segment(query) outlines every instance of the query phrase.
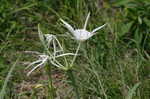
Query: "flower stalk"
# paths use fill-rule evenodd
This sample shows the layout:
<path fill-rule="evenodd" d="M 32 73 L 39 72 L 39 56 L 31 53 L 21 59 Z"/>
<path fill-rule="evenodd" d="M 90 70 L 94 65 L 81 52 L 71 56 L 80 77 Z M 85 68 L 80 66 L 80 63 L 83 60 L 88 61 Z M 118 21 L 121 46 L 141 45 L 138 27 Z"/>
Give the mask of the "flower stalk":
<path fill-rule="evenodd" d="M 74 56 L 72 61 L 70 67 L 73 67 L 73 65 L 75 61 L 80 48 L 81 44 L 81 42 L 79 42 L 79 43 Z"/>
<path fill-rule="evenodd" d="M 87 31 L 86 29 L 87 25 L 90 15 L 90 13 L 89 13 L 86 18 L 85 23 L 82 29 L 74 29 L 72 26 L 62 19 L 60 19 L 63 24 L 69 31 L 72 35 L 75 40 L 79 42 L 77 48 L 74 55 L 74 53 L 65 53 L 62 46 L 61 45 L 59 41 L 55 35 L 51 34 L 45 34 L 44 36 L 40 28 L 40 25 L 38 25 L 38 31 L 40 40 L 44 48 L 44 53 L 38 53 L 39 59 L 29 64 L 27 67 L 28 68 L 34 65 L 36 65 L 27 75 L 29 76 L 33 71 L 40 67 L 40 68 L 46 66 L 44 65 L 48 65 L 45 67 L 46 71 L 46 72 L 49 78 L 48 85 L 49 94 L 48 95 L 48 99 L 54 99 L 55 92 L 54 90 L 52 78 L 52 65 L 57 67 L 65 71 L 68 78 L 71 82 L 70 84 L 73 88 L 75 92 L 76 96 L 76 99 L 80 99 L 79 91 L 78 88 L 74 73 L 73 72 L 73 66 L 78 54 L 82 42 L 87 40 L 96 34 L 97 31 L 103 28 L 106 24 L 103 25 L 96 28 L 91 31 Z M 65 56 L 71 56 L 70 55 L 74 57 L 69 65 L 66 59 Z M 66 65 L 64 62 L 64 64 L 57 58 L 59 58 L 62 57 L 65 59 Z M 49 49 L 52 48 L 51 50 Z"/>
<path fill-rule="evenodd" d="M 48 91 L 49 89 L 48 98 L 50 99 L 54 99 L 54 92 L 55 94 L 54 90 L 52 78 L 52 69 L 50 65 L 49 67 L 50 63 L 48 60 L 48 66 L 46 66 L 46 72 L 48 76 Z"/>
<path fill-rule="evenodd" d="M 68 70 L 67 71 L 68 78 L 71 80 L 71 84 L 73 87 L 76 94 L 76 98 L 79 99 L 80 99 L 80 97 L 79 93 L 78 88 L 75 77 L 74 76 L 72 68 L 75 61 L 77 57 L 77 55 L 79 51 L 81 44 L 81 42 L 79 42 L 79 43 L 74 56 L 72 61 L 70 65 L 70 69 Z"/>
<path fill-rule="evenodd" d="M 66 27 L 72 35 L 75 40 L 80 42 L 79 43 L 79 44 L 76 50 L 75 54 L 71 63 L 69 66 L 70 66 L 67 70 L 67 74 L 70 80 L 71 80 L 71 84 L 73 87 L 76 94 L 76 98 L 79 99 L 80 99 L 80 97 L 77 84 L 75 80 L 75 78 L 72 70 L 73 70 L 72 68 L 77 57 L 77 55 L 79 51 L 81 44 L 81 42 L 88 40 L 90 38 L 95 35 L 97 31 L 103 28 L 106 24 L 105 24 L 94 29 L 90 32 L 86 30 L 87 25 L 90 15 L 90 14 L 89 12 L 86 18 L 85 23 L 82 29 L 74 29 L 72 26 L 62 19 L 59 20 L 63 23 L 64 27 Z"/>
<path fill-rule="evenodd" d="M 68 70 L 67 69 L 67 73 L 69 80 L 72 82 L 70 84 L 72 85 L 76 95 L 76 99 L 80 99 L 80 97 L 77 84 L 74 76 L 73 71 L 72 69 Z"/>

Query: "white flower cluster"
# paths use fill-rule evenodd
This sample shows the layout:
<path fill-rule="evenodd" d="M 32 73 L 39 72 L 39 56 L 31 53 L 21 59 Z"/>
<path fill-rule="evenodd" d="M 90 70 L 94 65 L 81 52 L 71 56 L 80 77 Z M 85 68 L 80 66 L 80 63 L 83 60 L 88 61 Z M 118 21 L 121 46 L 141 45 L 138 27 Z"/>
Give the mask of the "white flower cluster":
<path fill-rule="evenodd" d="M 37 56 L 39 56 L 39 59 L 29 64 L 27 67 L 28 68 L 32 66 L 37 65 L 30 71 L 29 71 L 27 75 L 29 75 L 36 69 L 40 67 L 46 66 L 45 65 L 47 62 L 48 61 L 53 65 L 59 68 L 66 70 L 68 69 L 68 67 L 61 64 L 57 59 L 57 58 L 62 57 L 69 55 L 70 55 L 74 56 L 72 62 L 70 66 L 72 67 L 73 64 L 76 58 L 78 51 L 80 47 L 80 43 L 79 42 L 79 46 L 78 46 L 75 54 L 73 53 L 65 53 L 62 46 L 61 45 L 59 41 L 56 36 L 51 34 L 47 34 L 43 35 L 43 33 L 41 31 L 39 25 L 38 28 L 39 37 L 42 43 L 46 50 L 46 54 L 41 53 Z M 62 19 L 60 19 L 61 21 L 64 25 L 69 31 L 70 32 L 72 33 L 74 39 L 78 41 L 84 41 L 88 39 L 97 33 L 94 32 L 96 32 L 105 26 L 106 24 L 103 25 L 97 28 L 90 32 L 86 30 L 88 19 L 89 21 L 90 14 L 91 13 L 89 13 L 86 19 L 83 29 L 75 29 L 70 25 Z M 48 50 L 51 48 L 54 50 L 52 52 Z"/>
<path fill-rule="evenodd" d="M 44 44 L 47 50 L 48 49 L 52 47 L 53 47 L 53 49 L 52 54 L 49 50 L 47 53 L 48 54 L 43 53 L 39 53 L 38 51 L 38 55 L 39 59 L 29 64 L 26 68 L 27 69 L 32 66 L 34 66 L 34 67 L 33 69 L 29 71 L 27 75 L 29 76 L 34 70 L 40 67 L 40 68 L 46 65 L 47 61 L 48 61 L 53 65 L 60 68 L 65 70 L 66 68 L 66 67 L 62 65 L 58 60 L 57 62 L 57 58 L 69 55 L 76 55 L 72 53 L 64 53 L 64 51 L 59 41 L 56 36 L 51 34 L 47 34 L 43 35 L 39 27 L 38 26 L 39 36 L 41 39 L 41 40 Z"/>

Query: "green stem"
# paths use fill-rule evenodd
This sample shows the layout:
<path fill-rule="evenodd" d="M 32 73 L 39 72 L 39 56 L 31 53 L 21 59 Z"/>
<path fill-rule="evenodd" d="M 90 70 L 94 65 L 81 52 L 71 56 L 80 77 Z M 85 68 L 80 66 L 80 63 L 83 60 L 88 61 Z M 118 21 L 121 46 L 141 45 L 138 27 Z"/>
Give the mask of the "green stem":
<path fill-rule="evenodd" d="M 50 65 L 49 67 L 49 63 L 46 69 L 48 77 L 49 77 L 48 82 L 48 86 L 49 94 L 48 95 L 49 99 L 54 99 L 54 89 L 52 79 L 52 70 Z"/>
<path fill-rule="evenodd" d="M 71 81 L 71 85 L 72 85 L 76 94 L 76 99 L 80 99 L 80 97 L 77 84 L 76 83 L 74 75 L 72 70 L 68 70 L 67 73 L 68 76 Z"/>
<path fill-rule="evenodd" d="M 72 62 L 71 63 L 70 67 L 72 67 L 76 59 L 78 52 L 80 48 L 81 42 L 79 42 L 79 44 L 76 50 L 75 55 L 73 58 Z"/>
<path fill-rule="evenodd" d="M 75 61 L 79 50 L 80 48 L 81 42 L 79 42 L 79 44 L 76 50 L 75 55 L 73 58 L 73 59 L 70 65 L 71 68 L 69 70 L 68 68 L 67 74 L 70 80 L 71 80 L 71 84 L 73 87 L 76 94 L 76 98 L 79 99 L 80 99 L 80 98 L 77 85 L 76 84 L 75 77 L 74 77 L 72 69 L 71 69 Z"/>

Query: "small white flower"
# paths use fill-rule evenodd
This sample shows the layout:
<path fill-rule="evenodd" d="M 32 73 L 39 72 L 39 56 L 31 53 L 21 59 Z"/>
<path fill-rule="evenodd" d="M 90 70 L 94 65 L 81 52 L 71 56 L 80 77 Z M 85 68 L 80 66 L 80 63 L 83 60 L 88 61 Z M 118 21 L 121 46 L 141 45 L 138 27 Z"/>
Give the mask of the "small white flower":
<path fill-rule="evenodd" d="M 60 49 L 57 51 L 63 51 L 63 49 L 59 41 L 55 35 L 51 34 L 47 34 L 43 35 L 45 36 L 47 43 L 48 48 L 50 48 L 50 44 L 52 43 L 54 48 L 57 48 L 56 47 L 56 45 L 58 45 L 58 49 Z M 55 49 L 55 50 L 56 50 L 57 49 Z"/>
<path fill-rule="evenodd" d="M 30 63 L 26 68 L 26 69 L 32 66 L 34 66 L 27 74 L 28 77 L 32 72 L 38 68 L 40 68 L 46 65 L 47 61 L 48 61 L 53 65 L 62 69 L 63 69 L 67 68 L 61 64 L 57 59 L 58 58 L 66 56 L 71 56 L 69 55 L 73 56 L 76 54 L 72 53 L 64 53 L 64 51 L 59 41 L 55 35 L 49 34 L 44 34 L 43 36 L 43 34 L 40 29 L 41 28 L 38 28 L 39 34 L 40 39 L 41 41 L 47 49 L 51 48 L 52 46 L 53 51 L 51 52 L 46 53 L 48 54 L 42 53 L 41 53 L 33 51 L 26 51 L 24 52 L 35 54 L 39 57 L 38 60 L 35 61 Z"/>
<path fill-rule="evenodd" d="M 26 68 L 26 69 L 36 64 L 38 64 L 30 71 L 29 71 L 27 75 L 29 76 L 34 70 L 40 67 L 42 67 L 46 64 L 49 57 L 50 56 L 46 55 L 42 54 L 44 55 L 39 55 L 39 59 L 29 64 Z"/>
<path fill-rule="evenodd" d="M 55 55 L 54 53 L 50 56 L 40 53 L 40 55 L 38 55 L 39 59 L 35 61 L 34 61 L 27 66 L 26 69 L 28 69 L 30 67 L 35 65 L 35 67 L 32 67 L 34 68 L 30 70 L 27 74 L 28 77 L 32 72 L 38 68 L 44 67 L 46 64 L 48 60 L 49 60 L 51 64 L 57 67 L 65 70 L 67 68 L 64 66 L 59 62 L 58 62 L 56 58 L 63 57 L 63 56 L 74 55 L 72 56 L 76 55 L 72 53 L 66 53 L 62 54 L 62 53 L 58 55 Z"/>
<path fill-rule="evenodd" d="M 60 19 L 64 25 L 72 34 L 76 40 L 80 41 L 84 41 L 88 39 L 97 33 L 94 33 L 99 30 L 105 26 L 106 24 L 103 25 L 97 28 L 90 32 L 86 30 L 87 23 L 89 19 L 90 15 L 90 14 L 89 12 L 85 22 L 84 27 L 83 29 L 75 29 L 70 25 L 62 19 Z"/>
<path fill-rule="evenodd" d="M 48 48 L 50 48 L 50 45 L 52 45 L 53 49 L 53 53 L 54 55 L 53 56 L 55 57 L 57 53 L 63 52 L 63 49 L 59 41 L 55 35 L 50 34 L 46 34 L 44 35 L 46 38 L 47 43 L 46 43 Z"/>

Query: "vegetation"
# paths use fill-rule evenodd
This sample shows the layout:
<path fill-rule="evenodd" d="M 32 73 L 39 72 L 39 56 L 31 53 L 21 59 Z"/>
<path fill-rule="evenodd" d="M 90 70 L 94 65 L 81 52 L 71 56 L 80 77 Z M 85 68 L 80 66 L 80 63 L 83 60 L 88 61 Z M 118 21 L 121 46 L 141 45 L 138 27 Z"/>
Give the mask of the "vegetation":
<path fill-rule="evenodd" d="M 149 99 L 150 95 L 150 4 L 149 0 L 0 0 L 0 90 L 0 98 L 5 99 L 50 99 L 54 97 L 57 99 L 76 99 L 78 93 L 81 99 Z M 72 70 L 68 72 L 51 65 L 53 64 L 48 64 L 43 68 L 36 69 L 30 76 L 27 76 L 28 70 L 26 67 L 37 58 L 34 53 L 28 53 L 28 51 L 37 51 L 43 53 L 43 46 L 38 35 L 38 24 L 41 24 L 41 29 L 44 34 L 53 34 L 57 36 L 65 51 L 75 53 L 78 43 L 70 38 L 66 36 L 67 29 L 63 25 L 60 20 L 61 18 L 73 26 L 73 27 L 82 28 L 89 11 L 91 14 L 87 27 L 87 30 L 92 31 L 93 29 L 106 23 L 108 24 L 91 38 L 83 42 L 75 61 Z M 77 95 L 71 85 L 75 85 L 75 90 L 78 90 Z M 71 61 L 72 59 L 69 55 L 68 59 Z M 53 88 L 48 85 L 53 84 Z M 50 96 L 52 95 L 51 90 L 53 93 L 53 97 Z"/>

